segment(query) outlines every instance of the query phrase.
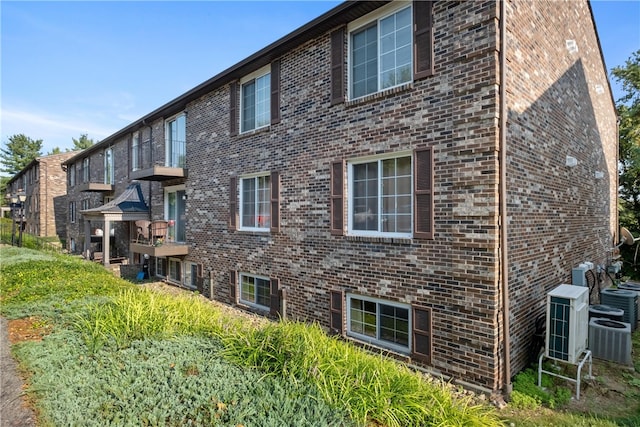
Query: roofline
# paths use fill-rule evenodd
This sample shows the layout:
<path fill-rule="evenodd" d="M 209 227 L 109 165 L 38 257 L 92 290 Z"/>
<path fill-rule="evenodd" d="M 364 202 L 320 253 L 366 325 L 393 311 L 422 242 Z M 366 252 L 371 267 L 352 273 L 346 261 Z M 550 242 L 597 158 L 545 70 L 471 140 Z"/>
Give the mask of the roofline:
<path fill-rule="evenodd" d="M 46 160 L 54 156 L 58 156 L 67 154 L 71 154 L 69 153 L 62 153 L 39 156 L 35 158 L 18 172 L 9 180 L 6 182 L 6 186 L 8 186 L 19 179 L 21 176 L 25 174 L 27 170 L 34 166 L 35 164 Z M 66 164 L 69 159 L 68 159 L 63 162 L 59 163 L 62 165 Z M 75 155 L 70 158 L 76 157 Z"/>
<path fill-rule="evenodd" d="M 109 145 L 125 135 L 148 125 L 155 120 L 175 114 L 184 109 L 188 103 L 210 92 L 215 89 L 238 79 L 254 70 L 263 66 L 297 46 L 336 27 L 343 25 L 384 5 L 391 2 L 391 0 L 379 1 L 359 1 L 347 0 L 318 17 L 253 54 L 151 112 L 64 162 L 62 164 L 69 164 L 94 152 Z"/>

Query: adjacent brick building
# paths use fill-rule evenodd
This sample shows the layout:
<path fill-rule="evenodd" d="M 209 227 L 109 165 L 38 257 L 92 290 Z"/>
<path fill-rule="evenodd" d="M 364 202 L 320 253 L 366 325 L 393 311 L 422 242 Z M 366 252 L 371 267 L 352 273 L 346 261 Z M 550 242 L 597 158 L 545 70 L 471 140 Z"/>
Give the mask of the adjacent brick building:
<path fill-rule="evenodd" d="M 617 135 L 615 110 L 590 6 L 587 1 L 513 1 L 504 2 L 346 2 L 205 82 L 66 162 L 73 177 L 67 194 L 78 213 L 70 221 L 69 235 L 83 251 L 109 248 L 103 262 L 125 255 L 135 264 L 148 254 L 152 273 L 178 284 L 199 289 L 211 298 L 259 312 L 321 323 L 333 332 L 392 353 L 464 383 L 491 390 L 508 388 L 511 377 L 526 365 L 535 318 L 544 312 L 545 294 L 560 283 L 570 283 L 572 267 L 586 259 L 600 265 L 610 262 L 610 247 L 617 237 L 616 192 Z"/>
<path fill-rule="evenodd" d="M 24 232 L 41 237 L 58 237 L 63 240 L 67 238 L 67 221 L 68 217 L 66 201 L 66 172 L 63 168 L 63 162 L 77 154 L 71 152 L 38 157 L 31 162 L 27 166 L 8 181 L 6 190 L 7 194 L 25 193 L 26 197 L 24 204 L 24 216 L 22 224 Z"/>

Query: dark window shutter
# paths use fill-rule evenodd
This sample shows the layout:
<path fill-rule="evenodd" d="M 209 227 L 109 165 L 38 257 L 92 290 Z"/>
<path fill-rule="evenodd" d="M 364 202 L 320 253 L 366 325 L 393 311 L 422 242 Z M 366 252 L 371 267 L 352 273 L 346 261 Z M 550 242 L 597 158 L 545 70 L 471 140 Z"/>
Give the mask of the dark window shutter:
<path fill-rule="evenodd" d="M 233 136 L 238 134 L 238 109 L 237 105 L 238 99 L 238 83 L 233 81 L 230 85 L 230 112 L 229 116 L 230 124 L 230 134 Z"/>
<path fill-rule="evenodd" d="M 236 230 L 237 228 L 238 215 L 237 190 L 237 177 L 230 177 L 229 196 L 229 230 Z"/>
<path fill-rule="evenodd" d="M 272 172 L 270 177 L 271 181 L 271 225 L 270 232 L 278 232 L 280 228 L 280 176 L 279 172 Z"/>
<path fill-rule="evenodd" d="M 235 303 L 236 301 L 236 296 L 237 276 L 237 272 L 234 270 L 230 270 L 229 273 L 229 293 L 231 301 L 231 303 Z"/>
<path fill-rule="evenodd" d="M 280 60 L 274 60 L 271 64 L 270 78 L 271 94 L 270 104 L 271 114 L 271 124 L 273 125 L 279 123 L 281 118 L 280 113 Z"/>
<path fill-rule="evenodd" d="M 330 291 L 330 334 L 341 335 L 343 334 L 343 309 L 344 291 Z"/>
<path fill-rule="evenodd" d="M 413 1 L 413 8 L 414 30 L 414 79 L 418 79 L 433 75 L 434 71 L 434 62 L 433 64 L 434 50 L 433 23 L 432 13 L 433 1 Z"/>
<path fill-rule="evenodd" d="M 203 278 L 203 266 L 202 264 L 198 264 L 197 267 L 197 277 Z"/>
<path fill-rule="evenodd" d="M 281 314 L 280 302 L 279 285 L 279 279 L 275 279 L 271 278 L 270 281 L 270 315 L 277 316 Z"/>
<path fill-rule="evenodd" d="M 340 160 L 331 163 L 331 202 L 330 206 L 331 230 L 331 235 L 344 235 L 344 226 L 343 222 L 344 215 L 343 211 L 344 203 L 343 197 L 344 187 L 344 160 Z"/>
<path fill-rule="evenodd" d="M 432 329 L 431 310 L 427 308 L 415 307 L 414 305 L 413 310 L 413 347 L 411 357 L 416 360 L 430 364 L 432 359 Z"/>
<path fill-rule="evenodd" d="M 434 213 L 433 184 L 434 178 L 433 173 L 433 147 L 423 149 L 418 149 L 414 151 L 414 215 L 415 220 L 414 229 L 414 238 L 432 239 L 434 235 Z"/>
<path fill-rule="evenodd" d="M 331 105 L 335 105 L 344 102 L 344 62 L 345 64 L 344 51 L 345 27 L 343 27 L 331 33 Z"/>

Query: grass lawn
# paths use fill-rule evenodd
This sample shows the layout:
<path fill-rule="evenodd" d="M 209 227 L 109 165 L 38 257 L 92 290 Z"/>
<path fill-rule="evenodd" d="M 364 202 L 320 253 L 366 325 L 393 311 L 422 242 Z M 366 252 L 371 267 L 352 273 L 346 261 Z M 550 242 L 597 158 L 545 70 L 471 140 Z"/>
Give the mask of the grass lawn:
<path fill-rule="evenodd" d="M 615 420 L 606 414 L 596 417 L 543 409 L 540 402 L 520 398 L 501 412 L 475 396 L 413 371 L 395 361 L 366 352 L 347 342 L 326 335 L 319 326 L 287 322 L 249 322 L 195 294 L 168 294 L 145 289 L 114 277 L 101 266 L 68 256 L 47 254 L 23 248 L 1 247 L 0 252 L 0 315 L 9 319 L 29 319 L 28 326 L 41 332 L 42 340 L 24 340 L 11 348 L 27 375 L 29 396 L 38 414 L 39 426 L 108 425 L 180 426 L 185 425 L 254 426 L 439 426 L 556 425 L 614 426 L 634 420 L 634 414 Z M 631 386 L 627 391 L 630 398 L 640 396 Z"/>

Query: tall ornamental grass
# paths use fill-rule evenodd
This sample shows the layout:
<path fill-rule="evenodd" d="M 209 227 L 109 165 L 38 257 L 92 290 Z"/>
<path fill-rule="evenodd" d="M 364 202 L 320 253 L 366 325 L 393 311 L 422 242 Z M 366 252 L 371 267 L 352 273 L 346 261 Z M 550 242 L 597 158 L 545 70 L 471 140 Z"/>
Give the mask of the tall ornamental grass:
<path fill-rule="evenodd" d="M 107 303 L 90 305 L 86 311 L 77 315 L 75 324 L 81 332 L 90 351 L 97 351 L 107 344 L 112 344 L 119 348 L 128 347 L 134 340 L 149 339 L 168 339 L 183 335 L 196 336 L 218 336 L 240 327 L 240 321 L 223 315 L 211 305 L 195 295 L 171 295 L 140 288 L 125 289 Z"/>
<path fill-rule="evenodd" d="M 352 344 L 326 335 L 319 326 L 292 322 L 270 323 L 261 329 L 249 330 L 240 330 L 233 334 L 227 334 L 220 337 L 225 346 L 224 355 L 236 363 L 245 366 L 255 366 L 267 373 L 314 384 L 323 398 L 333 406 L 346 409 L 352 419 L 362 426 L 372 422 L 389 427 L 426 426 L 502 426 L 494 409 L 486 405 L 473 403 L 471 396 L 454 396 L 450 387 L 439 381 L 432 380 L 384 356 L 367 353 Z"/>

